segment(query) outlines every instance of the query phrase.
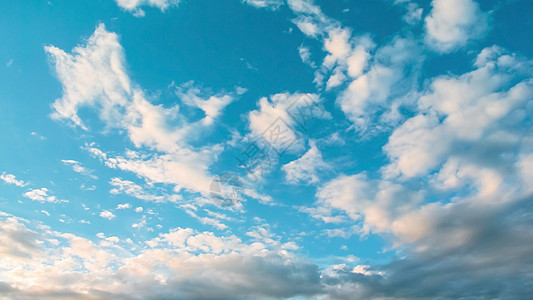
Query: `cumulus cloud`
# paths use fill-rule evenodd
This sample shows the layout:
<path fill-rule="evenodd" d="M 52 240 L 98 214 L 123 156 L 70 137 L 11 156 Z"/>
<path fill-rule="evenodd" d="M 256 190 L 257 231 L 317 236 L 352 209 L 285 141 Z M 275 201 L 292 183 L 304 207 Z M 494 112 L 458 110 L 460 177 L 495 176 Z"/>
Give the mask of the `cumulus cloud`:
<path fill-rule="evenodd" d="M 282 4 L 283 6 L 283 1 L 281 0 L 242 0 L 242 2 L 248 5 L 253 6 L 259 8 L 268 8 L 274 10 L 278 9 Z"/>
<path fill-rule="evenodd" d="M 280 93 L 272 95 L 269 100 L 267 97 L 261 98 L 258 103 L 259 109 L 249 112 L 249 127 L 253 136 L 263 138 L 268 145 L 277 150 L 297 149 L 303 147 L 302 142 L 299 138 L 299 130 L 306 130 L 307 124 L 316 118 L 330 119 L 331 115 L 321 107 L 321 103 L 322 99 L 316 94 L 292 93 Z"/>
<path fill-rule="evenodd" d="M 128 251 L 129 243 L 116 237 L 99 234 L 97 242 L 71 234 L 48 230 L 32 230 L 26 221 L 4 213 L 0 214 L 1 259 L 0 264 L 3 274 L 2 294 L 13 298 L 56 297 L 60 295 L 80 299 L 138 298 L 151 299 L 167 298 L 198 299 L 263 299 L 301 297 L 312 299 L 351 299 L 355 297 L 367 299 L 400 298 L 434 298 L 451 299 L 461 297 L 479 297 L 524 298 L 533 288 L 532 284 L 524 284 L 524 278 L 531 278 L 530 247 L 531 217 L 515 207 L 509 207 L 502 214 L 514 211 L 508 218 L 498 218 L 502 229 L 487 236 L 482 229 L 490 223 L 471 222 L 481 229 L 458 252 L 412 253 L 407 257 L 395 259 L 392 263 L 374 266 L 347 263 L 321 267 L 293 256 L 294 245 L 284 243 L 264 225 L 251 228 L 248 235 L 255 241 L 247 244 L 235 236 L 218 236 L 210 232 L 199 232 L 190 228 L 174 228 L 146 242 L 149 248 L 140 248 L 134 252 Z M 512 236 L 505 234 L 511 228 L 520 228 Z M 445 215 L 438 220 L 456 221 Z M 16 270 L 15 265 L 25 267 Z M 121 256 L 127 251 L 129 256 Z M 69 285 L 62 284 L 67 280 Z"/>
<path fill-rule="evenodd" d="M 50 192 L 47 188 L 42 188 L 38 189 L 32 189 L 29 191 L 23 194 L 23 196 L 30 199 L 34 201 L 54 203 L 63 202 L 68 202 L 65 200 L 60 200 L 55 196 L 51 195 L 47 194 Z"/>
<path fill-rule="evenodd" d="M 328 165 L 323 161 L 321 152 L 314 143 L 313 143 L 308 151 L 302 156 L 296 160 L 290 162 L 282 166 L 283 171 L 286 173 L 286 177 L 287 181 L 294 184 L 299 182 L 306 183 L 315 183 L 319 181 L 318 172 L 328 168 Z"/>
<path fill-rule="evenodd" d="M 417 67 L 416 59 L 420 60 L 420 51 L 416 42 L 411 38 L 396 36 L 391 42 L 377 49 L 375 54 L 367 68 L 363 68 L 370 57 L 364 50 L 355 50 L 351 63 L 352 68 L 351 72 L 355 77 L 338 97 L 337 102 L 347 117 L 353 122 L 357 129 L 365 132 L 371 123 L 381 123 L 387 120 L 377 119 L 378 112 L 385 112 L 382 117 L 386 116 L 389 111 L 395 107 L 394 103 L 398 103 L 403 95 L 410 92 L 416 78 L 411 75 Z M 350 74 L 350 64 L 348 70 Z"/>
<path fill-rule="evenodd" d="M 0 225 L 0 235 L 2 239 L 0 266 L 4 271 L 2 294 L 17 298 L 36 296 L 44 298 L 59 294 L 80 299 L 134 298 L 155 299 L 159 298 L 206 299 L 288 298 L 300 295 L 305 297 L 318 293 L 320 289 L 319 269 L 315 265 L 294 258 L 285 250 L 277 250 L 259 242 L 247 244 L 234 236 L 217 236 L 210 232 L 198 232 L 190 228 L 175 228 L 147 242 L 151 248 L 137 251 L 126 257 L 119 255 L 126 252 L 127 242 L 112 236 L 98 235 L 98 243 L 72 234 L 49 231 L 35 232 L 27 228 L 23 220 L 3 216 Z M 25 267 L 18 271 L 10 267 L 14 262 Z M 38 237 L 43 243 L 26 243 Z M 68 287 L 63 284 L 64 280 L 70 281 Z"/>
<path fill-rule="evenodd" d="M 475 63 L 475 70 L 459 76 L 445 76 L 435 79 L 432 83 L 430 89 L 418 102 L 419 114 L 409 119 L 394 131 L 384 149 L 391 159 L 391 164 L 384 169 L 389 176 L 400 175 L 410 177 L 426 174 L 438 167 L 449 158 L 457 156 L 461 161 L 479 162 L 487 162 L 493 159 L 500 161 L 497 157 L 503 153 L 509 153 L 514 158 L 521 141 L 515 137 L 523 130 L 521 123 L 524 117 L 522 113 L 530 109 L 528 105 L 533 87 L 527 73 L 531 72 L 524 66 L 531 64 L 518 57 L 506 53 L 499 47 L 485 48 L 479 55 Z M 443 172 L 453 172 L 450 160 L 447 168 Z M 485 150 L 479 147 L 482 143 Z M 478 153 L 477 156 L 469 153 Z"/>
<path fill-rule="evenodd" d="M 197 107 L 205 113 L 205 118 L 201 121 L 206 125 L 211 125 L 214 120 L 221 114 L 223 109 L 236 99 L 228 94 L 209 95 L 202 97 L 205 92 L 194 86 L 194 82 L 189 82 L 176 87 L 176 94 L 185 104 Z"/>
<path fill-rule="evenodd" d="M 109 220 L 111 220 L 116 217 L 113 213 L 107 210 L 104 210 L 99 213 L 99 215 L 100 217 L 105 218 Z"/>
<path fill-rule="evenodd" d="M 129 203 L 126 203 L 122 204 L 118 204 L 116 208 L 116 209 L 120 210 L 121 209 L 127 209 L 131 208 L 131 204 Z"/>
<path fill-rule="evenodd" d="M 15 175 L 11 174 L 7 174 L 4 172 L 0 175 L 0 179 L 9 184 L 11 184 L 15 185 L 19 187 L 23 187 L 27 185 L 28 184 L 21 180 L 17 180 Z"/>
<path fill-rule="evenodd" d="M 426 41 L 430 47 L 440 52 L 448 52 L 454 50 L 467 44 L 467 42 L 474 39 L 478 39 L 484 36 L 488 29 L 488 18 L 487 14 L 481 11 L 477 2 L 473 0 L 433 0 L 431 13 L 425 18 L 426 36 Z"/>
<path fill-rule="evenodd" d="M 303 63 L 307 64 L 308 65 L 313 68 L 317 67 L 316 66 L 315 64 L 311 59 L 311 53 L 309 48 L 303 45 L 300 45 L 298 48 L 299 55 Z"/>
<path fill-rule="evenodd" d="M 179 5 L 180 0 L 115 0 L 118 6 L 125 10 L 132 12 L 135 16 L 140 17 L 144 16 L 145 14 L 144 10 L 141 9 L 142 6 L 149 6 L 157 8 L 164 11 L 170 7 Z"/>

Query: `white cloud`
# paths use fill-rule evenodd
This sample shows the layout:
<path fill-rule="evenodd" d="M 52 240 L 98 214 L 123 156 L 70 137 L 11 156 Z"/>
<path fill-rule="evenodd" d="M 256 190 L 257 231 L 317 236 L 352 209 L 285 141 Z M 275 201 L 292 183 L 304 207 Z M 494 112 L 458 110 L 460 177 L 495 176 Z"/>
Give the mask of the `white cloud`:
<path fill-rule="evenodd" d="M 477 218 L 470 223 L 478 225 L 479 234 L 470 236 L 474 239 L 457 251 L 452 251 L 443 256 L 441 251 L 422 256 L 412 252 L 406 257 L 380 266 L 362 265 L 352 258 L 344 259 L 347 263 L 320 267 L 294 255 L 295 243 L 282 243 L 266 226 L 257 226 L 248 232 L 254 243 L 244 243 L 235 236 L 218 236 L 210 232 L 197 232 L 190 228 L 175 228 L 147 242 L 150 248 L 141 247 L 129 251 L 132 242 L 99 233 L 97 242 L 71 234 L 44 229 L 31 230 L 31 222 L 0 212 L 0 268 L 4 270 L 2 291 L 5 296 L 18 299 L 67 297 L 81 299 L 106 299 L 149 298 L 155 295 L 162 298 L 204 299 L 221 298 L 229 299 L 316 298 L 336 299 L 427 298 L 458 298 L 467 295 L 486 297 L 497 295 L 503 298 L 522 298 L 524 290 L 529 290 L 530 286 L 524 287 L 523 278 L 531 273 L 530 248 L 533 244 L 528 237 L 532 227 L 520 212 L 501 222 L 503 234 L 513 225 L 520 225 L 514 236 L 509 238 L 497 231 L 487 236 L 485 225 Z M 500 283 L 504 282 L 508 288 L 485 291 L 472 289 L 493 280 Z M 438 221 L 462 222 L 466 219 L 453 214 L 435 215 Z M 470 256 L 462 257 L 465 253 L 479 258 L 473 261 Z M 440 234 L 434 240 L 443 245 Z M 502 253 L 509 255 L 502 261 Z M 444 232 L 451 227 L 442 226 Z"/>
<path fill-rule="evenodd" d="M 488 25 L 487 14 L 481 11 L 477 2 L 473 0 L 433 0 L 431 13 L 426 17 L 425 22 L 427 35 L 426 40 L 431 47 L 440 52 L 448 52 L 466 45 L 469 40 L 482 38 L 488 29 Z"/>
<path fill-rule="evenodd" d="M 283 6 L 283 1 L 281 0 L 242 0 L 243 3 L 259 8 L 269 8 L 273 10 L 274 10 L 278 9 L 282 4 Z"/>
<path fill-rule="evenodd" d="M 33 189 L 23 194 L 23 196 L 28 198 L 34 201 L 45 202 L 55 203 L 62 202 L 69 202 L 65 200 L 60 200 L 55 196 L 48 195 L 48 191 L 49 192 L 47 188 L 41 188 L 39 189 Z"/>
<path fill-rule="evenodd" d="M 98 105 L 102 107 L 100 117 L 110 123 L 119 119 L 117 109 L 124 106 L 132 95 L 131 83 L 125 71 L 123 50 L 118 41 L 118 36 L 114 33 L 107 32 L 104 25 L 100 24 L 96 29 L 93 35 L 89 38 L 85 47 L 81 46 L 74 48 L 73 56 L 56 47 L 52 46 L 45 47 L 46 51 L 54 61 L 57 75 L 63 86 L 64 93 L 62 98 L 56 100 L 52 106 L 55 111 L 51 116 L 56 119 L 68 119 L 81 128 L 87 129 L 77 114 L 78 108 L 82 106 L 94 106 Z"/>
<path fill-rule="evenodd" d="M 110 189 L 110 193 L 115 195 L 123 193 L 141 200 L 158 202 L 162 202 L 166 200 L 164 196 L 159 196 L 146 193 L 142 187 L 138 185 L 131 181 L 125 180 L 118 178 L 112 178 L 109 183 L 116 188 Z"/>
<path fill-rule="evenodd" d="M 119 156 L 113 158 L 109 158 L 105 164 L 111 168 L 114 168 L 132 172 L 147 179 L 148 181 L 160 183 L 174 184 L 176 193 L 183 188 L 196 192 L 209 193 L 209 187 L 211 179 L 207 174 L 206 160 L 212 159 L 211 152 L 207 150 L 202 153 L 197 153 L 187 150 L 185 150 L 180 153 L 165 155 L 155 155 L 146 161 L 140 158 L 127 158 Z M 168 201 L 177 199 L 179 198 L 169 197 Z"/>
<path fill-rule="evenodd" d="M 325 223 L 340 222 L 347 220 L 340 215 L 334 213 L 342 213 L 359 224 L 351 226 L 347 229 L 339 228 L 324 232 L 329 236 L 335 236 L 348 237 L 353 234 L 365 235 L 371 233 L 383 233 L 392 232 L 394 222 L 401 216 L 417 207 L 423 200 L 422 193 L 410 191 L 401 185 L 389 181 L 369 179 L 364 173 L 348 176 L 342 175 L 328 182 L 318 189 L 316 194 L 317 200 L 314 207 L 300 210 L 309 213 L 312 217 L 322 219 Z"/>
<path fill-rule="evenodd" d="M 181 0 L 115 0 L 118 6 L 128 11 L 132 12 L 135 16 L 140 17 L 144 16 L 145 12 L 140 8 L 143 6 L 149 6 L 153 7 L 158 8 L 162 11 L 164 11 L 170 7 L 177 6 Z"/>
<path fill-rule="evenodd" d="M 304 183 L 316 183 L 319 181 L 318 172 L 328 168 L 328 165 L 323 161 L 321 153 L 314 143 L 312 143 L 310 149 L 301 157 L 282 166 L 283 171 L 286 173 L 286 177 L 287 181 L 294 184 L 299 182 Z"/>
<path fill-rule="evenodd" d="M 408 38 L 402 38 L 397 36 L 388 44 L 378 49 L 366 71 L 365 70 L 370 58 L 367 48 L 357 47 L 349 59 L 348 57 L 348 73 L 355 78 L 349 85 L 340 95 L 337 100 L 342 110 L 345 114 L 354 124 L 359 129 L 363 132 L 366 131 L 371 122 L 376 122 L 377 111 L 383 110 L 392 107 L 391 102 L 399 95 L 411 89 L 411 83 L 408 74 L 405 69 L 408 63 L 412 62 L 416 68 L 415 58 L 420 60 L 420 56 L 415 55 L 419 52 L 416 42 Z"/>
<path fill-rule="evenodd" d="M 294 20 L 295 23 L 300 31 L 306 35 L 310 37 L 317 37 L 320 32 L 320 30 L 318 26 L 311 18 L 307 17 L 299 17 Z"/>
<path fill-rule="evenodd" d="M 413 25 L 417 24 L 421 21 L 423 10 L 417 3 L 413 2 L 410 0 L 395 0 L 393 4 L 400 5 L 401 5 L 405 7 L 407 11 L 403 17 L 402 19 L 408 24 Z"/>
<path fill-rule="evenodd" d="M 23 187 L 27 185 L 24 181 L 16 179 L 15 175 L 11 174 L 7 174 L 4 172 L 0 175 L 0 179 L 9 184 L 13 184 L 19 187 Z"/>
<path fill-rule="evenodd" d="M 188 139 L 194 137 L 212 123 L 212 119 L 219 115 L 221 110 L 234 99 L 234 93 L 210 95 L 209 91 L 201 91 L 197 88 L 191 87 L 183 93 L 184 101 L 197 106 L 206 112 L 206 118 L 190 124 L 184 115 L 178 116 L 179 106 L 175 106 L 168 108 L 150 103 L 145 97 L 143 92 L 132 83 L 125 71 L 124 52 L 117 35 L 106 31 L 104 25 L 100 24 L 86 44 L 78 46 L 69 54 L 53 46 L 44 47 L 55 63 L 56 73 L 63 86 L 63 97 L 54 102 L 53 107 L 55 111 L 52 116 L 57 119 L 68 119 L 75 125 L 88 130 L 77 114 L 78 109 L 84 106 L 88 106 L 99 111 L 101 120 L 105 122 L 106 126 L 127 133 L 135 147 L 158 151 L 162 155 L 129 155 L 136 152 L 127 151 L 127 157 L 117 156 L 112 158 L 92 145 L 87 145 L 92 154 L 105 162 L 107 166 L 133 172 L 153 182 L 175 184 L 177 190 L 184 188 L 190 191 L 207 193 L 211 179 L 208 173 L 208 167 L 223 148 L 221 145 L 210 145 L 196 149 L 187 143 Z"/>
<path fill-rule="evenodd" d="M 73 171 L 81 174 L 89 176 L 94 179 L 98 179 L 97 178 L 96 176 L 91 174 L 93 171 L 86 168 L 82 166 L 80 162 L 73 160 L 61 160 L 65 165 L 69 165 L 72 167 Z"/>
<path fill-rule="evenodd" d="M 258 101 L 259 109 L 249 112 L 249 127 L 253 135 L 257 137 L 263 136 L 270 147 L 278 150 L 291 149 L 298 149 L 304 147 L 298 137 L 298 128 L 304 127 L 315 118 L 329 119 L 332 116 L 321 107 L 321 98 L 315 94 L 293 93 L 281 93 L 270 96 L 270 101 L 265 96 Z M 302 110 L 307 113 L 301 114 Z M 290 146 L 287 146 L 291 143 L 295 143 Z"/>
<path fill-rule="evenodd" d="M 308 65 L 313 68 L 317 68 L 316 67 L 315 63 L 311 60 L 311 53 L 309 48 L 303 45 L 300 45 L 298 48 L 299 55 L 303 63 L 307 64 Z"/>
<path fill-rule="evenodd" d="M 533 87 L 529 79 L 519 81 L 525 74 L 523 59 L 505 53 L 498 47 L 485 48 L 479 55 L 475 63 L 476 69 L 460 76 L 443 76 L 433 81 L 428 92 L 418 100 L 419 114 L 409 119 L 392 133 L 384 149 L 391 159 L 391 164 L 384 170 L 389 177 L 399 175 L 410 177 L 423 175 L 437 168 L 449 158 L 455 156 L 462 156 L 465 161 L 488 159 L 495 159 L 498 157 L 488 158 L 492 154 L 486 153 L 471 157 L 467 155 L 468 151 L 480 151 L 477 146 L 482 141 L 490 150 L 498 144 L 512 152 L 519 142 L 514 136 L 520 134 L 522 117 L 517 112 L 525 110 Z"/>
<path fill-rule="evenodd" d="M 228 226 L 220 222 L 219 220 L 207 217 L 202 217 L 197 215 L 194 211 L 189 209 L 185 209 L 185 212 L 192 217 L 196 219 L 201 223 L 203 224 L 212 226 L 220 230 L 223 230 L 228 228 Z"/>
<path fill-rule="evenodd" d="M 137 207 L 135 210 L 135 212 L 142 212 L 143 211 L 143 207 Z"/>
<path fill-rule="evenodd" d="M 105 218 L 109 220 L 111 220 L 116 217 L 113 213 L 107 210 L 104 210 L 99 213 L 99 215 L 100 217 Z"/>
<path fill-rule="evenodd" d="M 197 107 L 205 112 L 205 117 L 201 122 L 205 125 L 211 125 L 215 119 L 219 116 L 225 107 L 235 100 L 233 96 L 226 94 L 210 95 L 202 96 L 203 93 L 199 88 L 195 87 L 193 82 L 189 82 L 176 87 L 176 94 L 185 104 Z"/>
<path fill-rule="evenodd" d="M 129 203 L 126 203 L 122 204 L 118 204 L 116 208 L 116 209 L 120 210 L 123 209 L 127 209 L 131 208 L 131 204 Z"/>

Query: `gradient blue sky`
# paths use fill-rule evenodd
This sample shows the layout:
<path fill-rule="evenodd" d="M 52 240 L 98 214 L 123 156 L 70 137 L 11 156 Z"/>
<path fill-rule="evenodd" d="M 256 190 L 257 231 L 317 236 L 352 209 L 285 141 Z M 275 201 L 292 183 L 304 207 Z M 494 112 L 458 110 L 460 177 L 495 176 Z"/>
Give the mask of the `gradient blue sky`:
<path fill-rule="evenodd" d="M 533 209 L 532 204 L 533 154 L 533 41 L 531 34 L 533 7 L 531 1 L 416 0 L 382 0 L 370 1 L 248 0 L 200 1 L 184 0 L 6 1 L 0 3 L 0 141 L 0 299 L 374 299 L 479 298 L 522 299 L 533 293 Z"/>

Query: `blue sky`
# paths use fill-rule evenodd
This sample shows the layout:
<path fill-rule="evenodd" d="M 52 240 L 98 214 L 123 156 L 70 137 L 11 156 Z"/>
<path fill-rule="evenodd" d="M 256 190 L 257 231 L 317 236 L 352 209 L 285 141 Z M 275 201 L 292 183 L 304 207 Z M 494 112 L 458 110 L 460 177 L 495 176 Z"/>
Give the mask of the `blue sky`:
<path fill-rule="evenodd" d="M 344 1 L 276 0 L 193 1 L 189 0 L 132 0 L 66 1 L 6 1 L 0 4 L 0 111 L 0 255 L 0 299 L 456 299 L 522 299 L 533 293 L 533 217 L 531 181 L 533 177 L 533 42 L 530 31 L 533 6 L 529 1 L 409 0 Z"/>

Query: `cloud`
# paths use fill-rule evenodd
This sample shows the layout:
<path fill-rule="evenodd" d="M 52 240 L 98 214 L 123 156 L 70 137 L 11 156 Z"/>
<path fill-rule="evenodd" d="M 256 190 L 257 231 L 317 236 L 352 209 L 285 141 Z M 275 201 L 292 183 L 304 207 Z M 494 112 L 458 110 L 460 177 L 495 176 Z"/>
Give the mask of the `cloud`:
<path fill-rule="evenodd" d="M 126 203 L 122 204 L 118 204 L 116 208 L 116 209 L 120 210 L 121 209 L 127 209 L 131 208 L 131 204 L 129 203 Z"/>
<path fill-rule="evenodd" d="M 184 188 L 190 191 L 207 193 L 211 179 L 208 173 L 208 167 L 223 147 L 219 145 L 192 147 L 187 141 L 212 124 L 212 120 L 218 116 L 223 108 L 234 100 L 234 93 L 213 95 L 209 91 L 200 89 L 191 85 L 179 90 L 184 102 L 201 108 L 207 114 L 203 120 L 189 123 L 185 115 L 179 113 L 179 105 L 168 108 L 150 103 L 145 97 L 143 92 L 132 83 L 125 71 L 125 61 L 124 52 L 116 34 L 106 31 L 104 25 L 100 24 L 85 45 L 78 46 L 69 54 L 56 47 L 50 46 L 44 47 L 55 65 L 56 72 L 63 87 L 63 97 L 56 100 L 52 106 L 54 110 L 52 117 L 56 119 L 66 119 L 76 126 L 89 130 L 77 114 L 78 109 L 87 106 L 98 111 L 107 128 L 114 129 L 126 133 L 135 147 L 154 152 L 140 156 L 134 151 L 126 151 L 126 156 L 107 157 L 103 151 L 92 146 L 88 147 L 92 154 L 105 161 L 107 166 L 133 172 L 149 181 L 176 185 L 176 191 Z"/>
<path fill-rule="evenodd" d="M 69 202 L 65 200 L 58 200 L 56 196 L 48 195 L 49 190 L 46 188 L 41 188 L 39 189 L 32 189 L 29 191 L 23 194 L 23 196 L 30 199 L 34 201 L 54 203 L 63 202 Z"/>
<path fill-rule="evenodd" d="M 190 228 L 176 228 L 161 234 L 149 242 L 153 246 L 148 249 L 140 248 L 126 257 L 121 255 L 127 251 L 128 243 L 120 239 L 99 234 L 98 243 L 72 234 L 46 230 L 41 232 L 30 231 L 20 220 L 0 220 L 0 235 L 4 241 L 0 247 L 2 254 L 0 268 L 8 270 L 2 274 L 6 286 L 1 291 L 9 290 L 10 296 L 18 299 L 37 297 L 41 299 L 63 295 L 80 299 L 127 299 L 140 297 L 144 299 L 172 298 L 189 299 L 237 299 L 288 298 L 298 295 L 309 296 L 319 292 L 319 269 L 314 265 L 292 258 L 288 251 L 273 249 L 259 242 L 247 244 L 234 236 L 217 236 L 210 232 L 197 232 Z M 16 258 L 16 264 L 24 267 L 17 271 L 10 267 Z M 42 241 L 39 248 L 35 243 L 29 243 L 37 237 Z M 13 253 L 17 249 L 21 252 L 13 256 L 5 253 Z M 70 282 L 67 287 L 63 284 L 66 279 Z M 9 235 L 4 229 L 11 230 Z"/>
<path fill-rule="evenodd" d="M 2 257 L 7 258 L 8 266 L 9 263 L 16 264 L 19 260 L 26 259 L 31 259 L 35 257 L 41 256 L 41 252 L 37 242 L 40 237 L 40 234 L 27 228 L 24 224 L 25 220 L 9 215 L 2 213 L 0 224 L 0 252 Z M 5 259 L 1 261 L 5 262 Z"/>
<path fill-rule="evenodd" d="M 256 137 L 262 137 L 269 146 L 277 150 L 296 149 L 302 147 L 298 131 L 302 129 L 306 130 L 307 124 L 315 118 L 329 119 L 332 116 L 321 107 L 322 98 L 315 94 L 293 93 L 280 93 L 272 95 L 269 99 L 265 97 L 261 98 L 258 103 L 259 109 L 249 112 L 249 127 L 252 133 Z"/>
<path fill-rule="evenodd" d="M 488 30 L 488 18 L 487 14 L 481 11 L 477 2 L 473 0 L 433 0 L 431 13 L 425 18 L 426 38 L 427 44 L 438 52 L 449 52 L 465 45 L 471 40 L 483 37 Z"/>
<path fill-rule="evenodd" d="M 522 118 L 519 112 L 527 109 L 533 87 L 529 75 L 530 71 L 525 68 L 530 63 L 517 56 L 508 54 L 499 47 L 489 47 L 480 52 L 475 63 L 475 69 L 460 76 L 444 76 L 434 79 L 429 90 L 418 101 L 419 113 L 405 122 L 393 132 L 384 148 L 392 163 L 384 168 L 388 176 L 399 176 L 412 177 L 426 174 L 438 167 L 449 158 L 458 157 L 462 161 L 486 164 L 491 160 L 499 161 L 497 157 L 503 151 L 515 157 L 520 141 L 516 137 L 522 133 Z M 479 148 L 482 143 L 484 148 Z"/>
<path fill-rule="evenodd" d="M 99 213 L 99 215 L 100 217 L 105 218 L 109 220 L 111 220 L 116 217 L 113 213 L 107 210 L 104 210 Z"/>
<path fill-rule="evenodd" d="M 283 171 L 286 173 L 286 177 L 287 181 L 294 184 L 299 182 L 308 184 L 313 183 L 317 183 L 319 180 L 317 172 L 328 168 L 328 165 L 323 161 L 321 153 L 314 143 L 313 143 L 308 151 L 302 156 L 296 160 L 290 162 L 282 166 Z"/>
<path fill-rule="evenodd" d="M 377 119 L 380 111 L 394 108 L 393 102 L 412 89 L 415 77 L 411 77 L 411 70 L 417 68 L 416 58 L 420 61 L 419 48 L 414 39 L 395 36 L 391 42 L 376 50 L 375 54 L 370 63 L 366 62 L 371 58 L 364 49 L 356 50 L 352 56 L 351 65 L 353 71 L 350 72 L 350 64 L 348 68 L 349 74 L 353 74 L 355 79 L 350 82 L 348 86 L 339 96 L 337 102 L 348 119 L 353 122 L 356 128 L 363 132 L 367 130 L 370 124 L 375 122 L 382 123 L 384 119 Z M 369 64 L 368 68 L 364 68 L 367 63 Z"/>
<path fill-rule="evenodd" d="M 123 50 L 118 41 L 118 36 L 114 33 L 107 32 L 104 25 L 100 24 L 84 46 L 79 46 L 73 49 L 73 56 L 54 46 L 46 46 L 45 49 L 55 63 L 56 73 L 63 86 L 63 97 L 55 101 L 52 105 L 55 111 L 51 116 L 56 119 L 67 119 L 77 126 L 87 129 L 77 114 L 78 108 L 82 106 L 101 106 L 101 112 L 100 117 L 110 123 L 118 119 L 119 108 L 124 107 L 133 93 L 129 79 L 125 71 Z"/>
<path fill-rule="evenodd" d="M 277 10 L 282 4 L 283 6 L 283 1 L 281 0 L 242 0 L 242 2 L 248 5 L 253 6 L 259 8 L 268 8 L 273 10 Z"/>
<path fill-rule="evenodd" d="M 413 25 L 414 25 L 420 22 L 422 17 L 423 9 L 417 3 L 413 2 L 410 0 L 395 0 L 394 3 L 396 5 L 400 5 L 404 6 L 407 11 L 405 14 L 402 19 L 408 24 Z"/>
<path fill-rule="evenodd" d="M 65 165 L 69 165 L 72 167 L 73 171 L 81 174 L 89 176 L 94 179 L 97 179 L 98 177 L 94 175 L 91 174 L 93 171 L 86 168 L 81 165 L 80 162 L 73 160 L 61 160 Z"/>
<path fill-rule="evenodd" d="M 131 247 L 126 241 L 101 234 L 97 242 L 71 234 L 44 229 L 34 230 L 27 228 L 32 223 L 0 212 L 0 254 L 0 268 L 4 270 L 2 292 L 13 298 L 55 297 L 59 294 L 82 299 L 174 298 L 193 299 L 205 298 L 230 299 L 263 299 L 301 297 L 315 299 L 334 299 L 433 298 L 452 299 L 460 297 L 496 298 L 525 298 L 533 289 L 532 284 L 524 284 L 524 279 L 531 276 L 530 250 L 533 242 L 529 234 L 531 230 L 531 197 L 507 205 L 503 210 L 486 208 L 473 215 L 468 207 L 462 206 L 425 210 L 435 230 L 452 231 L 444 235 L 426 235 L 429 239 L 441 246 L 459 238 L 453 231 L 473 225 L 476 230 L 451 248 L 443 248 L 439 251 L 428 251 L 417 252 L 406 249 L 409 255 L 378 266 L 338 264 L 321 268 L 294 255 L 295 244 L 281 242 L 281 238 L 270 231 L 268 226 L 256 226 L 248 232 L 251 242 L 245 243 L 235 236 L 218 236 L 210 232 L 199 232 L 190 228 L 174 228 L 146 242 L 149 248 L 138 247 L 135 251 L 125 250 Z M 15 264 L 24 268 L 13 269 Z M 69 286 L 62 284 L 67 279 Z"/>
<path fill-rule="evenodd" d="M 176 87 L 176 94 L 185 104 L 197 107 L 206 113 L 202 123 L 205 125 L 211 125 L 216 118 L 221 114 L 223 109 L 233 101 L 236 99 L 233 96 L 228 94 L 223 94 L 202 96 L 205 92 L 194 86 L 192 81 Z"/>
<path fill-rule="evenodd" d="M 131 181 L 125 180 L 118 178 L 112 178 L 109 183 L 116 188 L 110 189 L 110 193 L 115 195 L 123 193 L 141 200 L 159 202 L 167 201 L 164 196 L 153 195 L 146 193 L 142 187 L 138 185 Z"/>
<path fill-rule="evenodd" d="M 132 12 L 135 16 L 139 17 L 143 17 L 145 14 L 144 10 L 141 9 L 142 6 L 149 6 L 157 8 L 164 11 L 170 7 L 178 6 L 180 0 L 115 0 L 118 6 L 125 10 Z"/>
<path fill-rule="evenodd" d="M 315 63 L 311 60 L 311 53 L 309 48 L 303 45 L 300 45 L 298 48 L 299 55 L 303 63 L 307 64 L 308 65 L 313 68 L 317 68 L 316 67 Z"/>
<path fill-rule="evenodd" d="M 223 230 L 228 228 L 228 226 L 222 223 L 218 220 L 213 218 L 205 217 L 201 217 L 197 215 L 197 213 L 190 209 L 185 209 L 185 212 L 192 217 L 196 219 L 201 223 L 203 224 L 212 226 L 220 230 Z"/>
<path fill-rule="evenodd" d="M 4 172 L 0 175 L 0 179 L 9 184 L 13 184 L 19 187 L 23 187 L 27 185 L 24 181 L 16 179 L 15 175 L 11 174 L 7 174 Z"/>

